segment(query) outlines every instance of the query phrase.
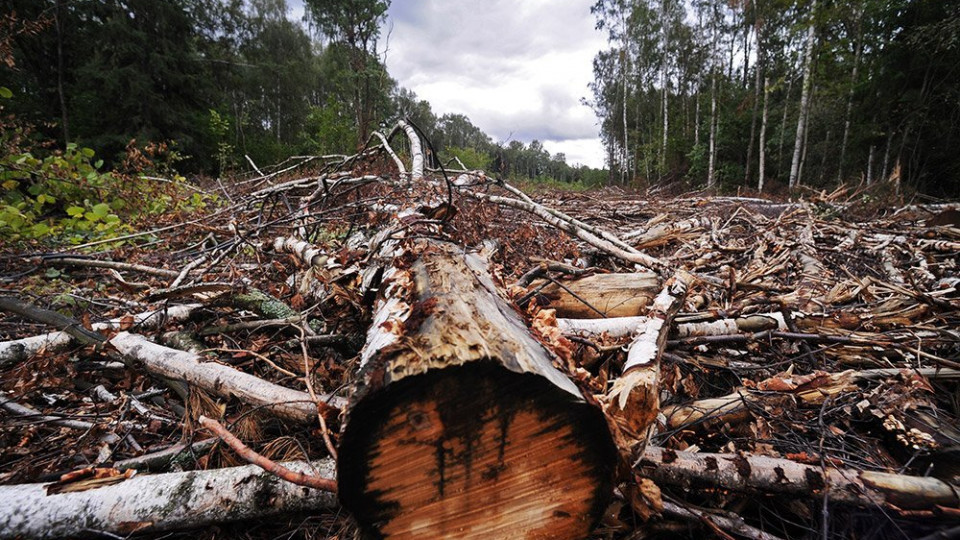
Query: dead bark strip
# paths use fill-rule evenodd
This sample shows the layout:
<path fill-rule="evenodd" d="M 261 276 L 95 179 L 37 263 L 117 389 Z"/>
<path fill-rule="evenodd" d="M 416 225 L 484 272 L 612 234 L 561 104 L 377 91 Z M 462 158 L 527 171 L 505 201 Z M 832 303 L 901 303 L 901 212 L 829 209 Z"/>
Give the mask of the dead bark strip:
<path fill-rule="evenodd" d="M 0 539 L 77 537 L 105 533 L 124 536 L 134 533 L 157 532 L 198 527 L 215 523 L 260 518 L 295 512 L 314 511 L 336 507 L 336 495 L 286 482 L 254 465 L 224 469 L 153 475 L 139 475 L 114 485 L 83 491 L 48 495 L 46 484 L 27 484 L 0 487 Z M 330 459 L 316 462 L 284 462 L 287 468 L 334 480 L 334 464 Z"/>
<path fill-rule="evenodd" d="M 569 379 L 553 366 L 551 356 L 530 334 L 523 321 L 499 293 L 482 259 L 444 241 L 408 240 L 402 244 L 384 278 L 363 357 L 362 380 L 354 396 L 339 448 L 339 492 L 343 503 L 370 534 L 476 538 L 521 537 L 581 538 L 590 532 L 611 494 L 616 452 L 599 407 L 592 405 Z"/>
<path fill-rule="evenodd" d="M 720 454 L 683 452 L 648 446 L 638 466 L 638 471 L 659 484 L 681 486 L 685 488 L 712 487 L 757 493 L 788 495 L 816 498 L 827 496 L 829 501 L 869 508 L 878 507 L 906 509 L 931 509 L 936 506 L 956 508 L 960 505 L 957 487 L 935 478 L 807 465 L 784 459 L 744 454 Z"/>

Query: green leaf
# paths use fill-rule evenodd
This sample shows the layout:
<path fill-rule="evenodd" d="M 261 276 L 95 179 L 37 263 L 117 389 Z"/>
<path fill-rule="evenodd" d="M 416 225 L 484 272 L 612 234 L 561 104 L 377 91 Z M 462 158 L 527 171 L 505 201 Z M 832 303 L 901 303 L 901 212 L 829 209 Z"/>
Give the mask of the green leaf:
<path fill-rule="evenodd" d="M 89 148 L 86 147 L 82 148 L 81 153 L 84 157 L 90 158 L 94 157 L 95 153 L 94 149 Z"/>
<path fill-rule="evenodd" d="M 10 89 L 6 87 L 0 86 L 0 98 L 9 99 L 13 97 L 13 93 Z"/>
<path fill-rule="evenodd" d="M 45 223 L 38 223 L 33 225 L 31 229 L 31 233 L 36 237 L 42 237 L 50 232 L 50 227 Z"/>
<path fill-rule="evenodd" d="M 109 205 L 105 203 L 100 203 L 93 206 L 92 211 L 94 215 L 101 219 L 105 217 L 109 214 L 111 209 Z"/>
<path fill-rule="evenodd" d="M 82 216 L 85 210 L 83 207 L 75 206 L 71 206 L 66 209 L 67 214 L 72 217 Z"/>
<path fill-rule="evenodd" d="M 6 190 L 12 190 L 16 188 L 19 184 L 19 182 L 15 180 L 8 180 L 2 183 L 2 187 Z"/>
<path fill-rule="evenodd" d="M 55 268 L 48 268 L 45 274 L 46 277 L 52 279 L 57 278 L 61 276 L 61 271 Z"/>

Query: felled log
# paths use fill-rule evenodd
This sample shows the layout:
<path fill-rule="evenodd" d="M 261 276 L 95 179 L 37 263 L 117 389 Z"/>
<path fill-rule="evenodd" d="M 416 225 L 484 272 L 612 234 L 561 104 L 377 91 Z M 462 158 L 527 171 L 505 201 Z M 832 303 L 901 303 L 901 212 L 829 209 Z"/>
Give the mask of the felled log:
<path fill-rule="evenodd" d="M 599 274 L 575 279 L 563 279 L 544 285 L 542 281 L 533 283 L 534 288 L 542 287 L 537 294 L 549 302 L 549 308 L 556 309 L 558 317 L 595 319 L 600 318 L 634 316 L 641 314 L 650 305 L 660 289 L 660 281 L 657 274 L 650 272 Z"/>
<path fill-rule="evenodd" d="M 68 333 L 63 330 L 46 334 L 8 341 L 0 343 L 0 368 L 4 368 L 11 364 L 25 360 L 43 349 L 50 351 L 62 350 L 74 343 L 74 338 Z M 134 327 L 139 329 L 156 328 L 168 322 L 187 319 L 201 304 L 189 304 L 173 306 L 159 310 L 148 311 L 134 315 L 122 317 L 99 323 L 95 323 L 91 326 L 92 330 L 99 332 L 115 329 L 128 329 Z"/>
<path fill-rule="evenodd" d="M 735 318 L 726 318 L 710 321 L 698 322 L 676 323 L 670 335 L 679 338 L 725 335 L 732 335 L 743 332 L 756 332 L 776 329 L 784 331 L 788 330 L 781 313 L 769 313 Z M 598 335 L 604 333 L 613 338 L 628 336 L 634 333 L 641 325 L 646 324 L 646 319 L 643 315 L 632 317 L 616 317 L 604 319 L 589 319 L 557 318 L 557 326 L 563 333 L 572 334 Z"/>
<path fill-rule="evenodd" d="M 396 538 L 530 538 L 581 538 L 587 535 L 602 513 L 611 495 L 616 452 L 603 415 L 552 363 L 548 352 L 532 337 L 518 315 L 499 294 L 481 258 L 441 241 L 407 240 L 385 272 L 362 360 L 361 380 L 351 401 L 339 448 L 338 487 L 341 500 L 369 535 Z"/>
<path fill-rule="evenodd" d="M 662 485 L 682 486 L 686 489 L 701 487 L 711 487 L 746 492 L 789 495 L 820 498 L 826 495 L 830 501 L 863 507 L 890 506 L 902 509 L 931 509 L 935 507 L 958 508 L 960 501 L 956 487 L 935 478 L 801 464 L 791 460 L 753 455 L 700 453 L 674 451 L 662 448 L 647 447 L 639 464 L 639 472 Z"/>
<path fill-rule="evenodd" d="M 128 361 L 141 367 L 147 372 L 167 378 L 186 382 L 219 396 L 236 398 L 242 402 L 265 407 L 267 411 L 279 417 L 301 422 L 311 422 L 316 419 L 317 407 L 308 393 L 284 387 L 216 362 L 205 362 L 199 355 L 162 346 L 152 342 L 139 335 L 122 332 L 107 342 Z"/>
<path fill-rule="evenodd" d="M 253 465 L 223 469 L 154 475 L 139 475 L 112 485 L 82 491 L 48 494 L 49 484 L 0 485 L 0 539 L 33 538 L 85 537 L 105 533 L 115 536 L 189 528 L 224 522 L 259 518 L 286 513 L 312 511 L 334 507 L 337 503 L 335 494 L 285 482 Z M 331 479 L 334 475 L 334 465 L 330 459 L 309 464 L 305 462 L 283 463 L 287 468 Z"/>

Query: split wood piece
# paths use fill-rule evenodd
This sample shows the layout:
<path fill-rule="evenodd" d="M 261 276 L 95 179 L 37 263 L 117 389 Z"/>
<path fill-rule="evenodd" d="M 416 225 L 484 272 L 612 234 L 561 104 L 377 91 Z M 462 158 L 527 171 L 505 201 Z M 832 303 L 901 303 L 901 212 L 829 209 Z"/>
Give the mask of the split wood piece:
<path fill-rule="evenodd" d="M 215 395 L 228 398 L 234 397 L 243 403 L 265 407 L 267 411 L 279 417 L 305 423 L 316 421 L 317 407 L 308 393 L 277 385 L 230 367 L 214 362 L 206 362 L 199 355 L 165 347 L 152 342 L 139 335 L 123 332 L 109 340 L 108 344 L 118 351 L 124 358 L 152 374 L 189 383 Z M 331 406 L 339 408 L 343 403 L 336 397 L 329 401 Z"/>
<path fill-rule="evenodd" d="M 644 312 L 646 307 L 650 305 L 660 289 L 660 281 L 657 274 L 650 272 L 599 274 L 573 279 L 559 279 L 552 282 L 536 281 L 532 284 L 533 290 L 539 289 L 537 296 L 545 298 L 548 302 L 548 307 L 556 310 L 558 317 L 565 317 L 591 319 L 610 317 L 635 316 Z"/>
<path fill-rule="evenodd" d="M 683 304 L 688 289 L 695 278 L 684 271 L 680 271 L 669 279 L 650 307 L 645 324 L 637 329 L 636 336 L 629 347 L 622 375 L 616 379 L 604 399 L 605 410 L 617 425 L 624 436 L 628 438 L 629 449 L 621 448 L 621 452 L 631 453 L 645 446 L 650 436 L 650 431 L 659 412 L 659 385 L 660 358 L 665 347 L 672 320 Z"/>
<path fill-rule="evenodd" d="M 745 317 L 719 319 L 714 321 L 679 323 L 674 325 L 674 330 L 670 335 L 679 338 L 726 335 L 732 335 L 740 333 L 752 333 L 770 330 L 788 331 L 782 313 L 753 314 Z M 557 318 L 557 326 L 564 334 L 599 335 L 604 333 L 613 338 L 625 337 L 633 334 L 640 325 L 645 324 L 648 317 L 642 316 L 633 317 L 614 317 L 603 319 L 587 319 Z"/>
<path fill-rule="evenodd" d="M 523 321 L 497 290 L 483 260 L 443 241 L 407 240 L 385 275 L 362 359 L 362 378 L 351 401 L 339 450 L 339 492 L 343 505 L 351 511 L 367 534 L 392 538 L 584 538 L 601 516 L 612 493 L 616 451 L 601 410 L 593 404 L 552 363 L 551 355 L 531 336 Z"/>
<path fill-rule="evenodd" d="M 637 471 L 661 485 L 681 486 L 685 489 L 695 489 L 699 487 L 718 488 L 754 493 L 822 498 L 826 494 L 829 501 L 869 508 L 880 507 L 914 510 L 929 509 L 939 506 L 954 509 L 960 505 L 957 488 L 936 478 L 807 465 L 784 459 L 745 454 L 725 454 L 684 452 L 649 446 L 638 464 Z"/>
<path fill-rule="evenodd" d="M 8 341 L 0 343 L 0 370 L 18 362 L 24 361 L 37 353 L 42 349 L 51 352 L 63 350 L 75 343 L 74 338 L 66 332 L 59 331 L 46 334 Z M 92 324 L 92 330 L 99 332 L 116 329 L 135 327 L 139 329 L 149 329 L 161 327 L 168 322 L 183 320 L 189 317 L 196 309 L 200 308 L 201 304 L 187 304 L 116 318 L 108 321 Z"/>
<path fill-rule="evenodd" d="M 337 507 L 337 500 L 334 494 L 289 483 L 252 465 L 222 469 L 153 475 L 139 475 L 113 485 L 82 491 L 47 495 L 47 484 L 0 485 L 0 539 L 82 537 L 103 533 L 116 536 L 191 528 L 226 522 L 269 517 L 288 513 L 313 512 Z M 287 462 L 282 465 L 293 470 L 333 479 L 335 467 L 331 459 L 314 462 Z"/>

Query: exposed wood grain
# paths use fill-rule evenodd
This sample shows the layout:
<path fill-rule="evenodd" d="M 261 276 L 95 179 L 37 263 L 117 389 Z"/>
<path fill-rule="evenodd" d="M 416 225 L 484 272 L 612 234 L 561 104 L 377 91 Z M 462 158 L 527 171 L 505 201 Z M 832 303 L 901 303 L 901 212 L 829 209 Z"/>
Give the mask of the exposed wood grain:
<path fill-rule="evenodd" d="M 660 281 L 656 274 L 649 272 L 597 274 L 576 279 L 562 279 L 555 283 L 546 284 L 539 292 L 539 296 L 547 300 L 550 308 L 557 309 L 557 317 L 582 318 L 622 317 L 641 315 L 660 290 Z M 533 288 L 543 285 L 542 281 L 532 283 Z"/>
<path fill-rule="evenodd" d="M 500 296 L 481 259 L 443 242 L 417 241 L 404 246 L 388 273 L 363 357 L 363 382 L 354 397 L 340 446 L 339 491 L 342 501 L 369 534 L 395 538 L 581 538 L 587 535 L 605 507 L 611 493 L 615 450 L 600 408 L 588 402 L 573 383 L 553 366 L 550 355 L 529 333 L 519 316 Z"/>

